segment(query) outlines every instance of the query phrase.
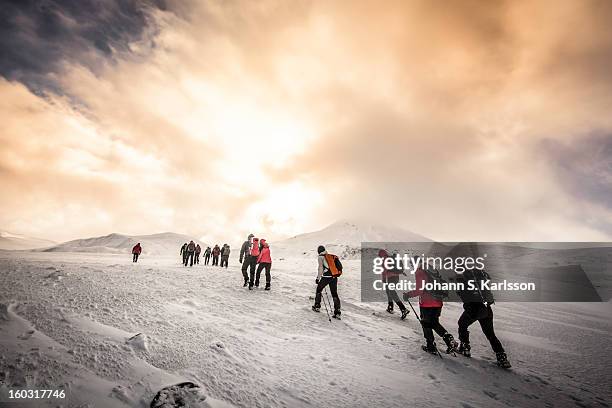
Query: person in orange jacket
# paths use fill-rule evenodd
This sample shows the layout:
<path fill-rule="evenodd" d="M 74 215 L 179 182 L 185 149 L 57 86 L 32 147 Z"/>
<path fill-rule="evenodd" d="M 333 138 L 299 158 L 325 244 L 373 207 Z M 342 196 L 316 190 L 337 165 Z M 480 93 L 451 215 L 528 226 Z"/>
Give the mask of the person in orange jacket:
<path fill-rule="evenodd" d="M 260 275 L 263 269 L 265 271 L 266 283 L 265 290 L 270 290 L 271 278 L 270 272 L 271 270 L 271 262 L 272 264 L 270 249 L 268 244 L 265 239 L 261 239 L 260 242 L 261 251 L 257 259 L 258 266 L 256 274 L 255 283 L 254 281 L 255 287 L 259 286 Z"/>

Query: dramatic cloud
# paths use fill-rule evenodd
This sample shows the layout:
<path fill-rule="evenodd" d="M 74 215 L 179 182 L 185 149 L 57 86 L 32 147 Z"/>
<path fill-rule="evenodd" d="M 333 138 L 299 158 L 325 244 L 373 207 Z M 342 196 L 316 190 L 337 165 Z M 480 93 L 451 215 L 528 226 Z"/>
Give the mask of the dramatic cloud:
<path fill-rule="evenodd" d="M 140 233 L 174 230 L 221 239 L 236 239 L 251 229 L 275 238 L 317 228 L 342 217 L 364 217 L 400 225 L 439 240 L 586 240 L 610 238 L 612 217 L 609 197 L 612 82 L 608 73 L 612 65 L 612 6 L 608 1 L 544 2 L 450 2 L 443 9 L 430 2 L 333 2 L 175 2 L 153 3 L 108 1 L 67 6 L 57 2 L 15 4 L 2 12 L 0 87 L 2 92 L 0 185 L 9 193 L 0 216 L 0 225 L 7 229 L 57 239 L 117 231 Z"/>

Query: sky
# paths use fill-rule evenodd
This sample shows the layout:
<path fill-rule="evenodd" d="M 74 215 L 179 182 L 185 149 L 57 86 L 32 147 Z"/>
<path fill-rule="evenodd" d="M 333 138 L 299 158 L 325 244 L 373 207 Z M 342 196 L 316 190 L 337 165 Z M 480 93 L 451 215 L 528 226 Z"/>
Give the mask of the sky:
<path fill-rule="evenodd" d="M 172 231 L 211 240 L 236 241 L 250 232 L 275 240 L 321 228 L 343 218 L 401 227 L 442 241 L 594 241 L 612 239 L 612 2 L 603 0 L 525 1 L 447 1 L 443 7 L 432 1 L 148 1 L 5 1 L 0 12 L 0 230 L 60 241 L 119 232 L 133 235 Z"/>

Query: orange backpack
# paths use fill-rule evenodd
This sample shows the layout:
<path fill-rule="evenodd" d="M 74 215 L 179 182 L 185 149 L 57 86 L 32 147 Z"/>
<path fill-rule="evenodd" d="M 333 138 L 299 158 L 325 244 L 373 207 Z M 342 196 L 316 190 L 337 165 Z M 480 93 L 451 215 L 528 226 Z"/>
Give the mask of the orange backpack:
<path fill-rule="evenodd" d="M 337 277 L 341 275 L 343 267 L 339 259 L 336 255 L 330 254 L 325 254 L 324 257 L 327 262 L 332 277 Z"/>
<path fill-rule="evenodd" d="M 250 252 L 250 255 L 255 257 L 259 256 L 260 251 L 259 248 L 259 239 L 257 238 L 253 238 L 252 245 Z"/>

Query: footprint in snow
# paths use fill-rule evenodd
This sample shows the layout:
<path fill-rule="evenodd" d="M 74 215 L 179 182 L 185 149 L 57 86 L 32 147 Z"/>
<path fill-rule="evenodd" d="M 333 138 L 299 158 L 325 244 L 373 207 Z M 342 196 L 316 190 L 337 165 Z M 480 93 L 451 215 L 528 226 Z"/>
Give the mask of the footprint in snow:
<path fill-rule="evenodd" d="M 29 330 L 17 337 L 22 340 L 26 340 L 30 339 L 35 332 L 34 330 Z"/>
<path fill-rule="evenodd" d="M 489 397 L 495 400 L 498 400 L 497 394 L 493 392 L 485 390 L 483 390 L 483 393 Z"/>

